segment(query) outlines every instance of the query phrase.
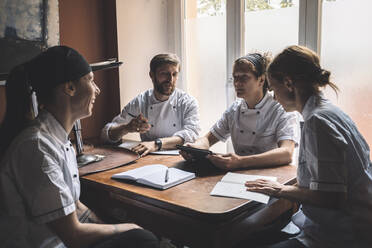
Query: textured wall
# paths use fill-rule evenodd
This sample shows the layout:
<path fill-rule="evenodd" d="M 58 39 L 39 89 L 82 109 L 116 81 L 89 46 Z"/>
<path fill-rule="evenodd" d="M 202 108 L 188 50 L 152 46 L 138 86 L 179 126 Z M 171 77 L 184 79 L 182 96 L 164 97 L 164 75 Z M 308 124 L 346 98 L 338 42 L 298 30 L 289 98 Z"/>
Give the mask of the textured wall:
<path fill-rule="evenodd" d="M 8 73 L 14 66 L 22 63 L 37 55 L 44 49 L 51 46 L 59 44 L 59 23 L 58 0 L 0 0 L 0 73 Z M 3 118 L 6 106 L 5 99 L 5 91 L 4 82 L 0 80 L 0 124 Z"/>

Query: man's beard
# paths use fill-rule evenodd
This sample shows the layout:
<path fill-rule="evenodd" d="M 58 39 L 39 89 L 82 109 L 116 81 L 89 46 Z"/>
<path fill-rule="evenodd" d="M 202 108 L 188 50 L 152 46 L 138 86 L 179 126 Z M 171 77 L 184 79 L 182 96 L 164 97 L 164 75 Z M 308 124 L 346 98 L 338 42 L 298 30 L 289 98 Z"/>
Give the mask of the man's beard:
<path fill-rule="evenodd" d="M 154 88 L 156 91 L 163 95 L 169 96 L 174 92 L 175 88 L 175 84 L 173 85 L 171 85 L 171 88 L 168 92 L 168 89 L 166 89 L 170 83 L 171 84 L 173 83 L 164 82 L 160 83 L 157 79 L 155 79 Z"/>

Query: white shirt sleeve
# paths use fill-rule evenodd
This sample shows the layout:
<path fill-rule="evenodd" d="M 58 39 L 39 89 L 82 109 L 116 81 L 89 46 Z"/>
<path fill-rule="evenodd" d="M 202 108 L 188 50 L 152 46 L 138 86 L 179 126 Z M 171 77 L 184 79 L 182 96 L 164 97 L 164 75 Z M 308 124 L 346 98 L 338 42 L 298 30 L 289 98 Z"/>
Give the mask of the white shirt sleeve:
<path fill-rule="evenodd" d="M 311 176 L 310 189 L 315 190 L 345 192 L 347 191 L 347 166 L 345 163 L 345 153 L 346 155 L 347 142 L 341 133 L 339 132 L 334 124 L 322 117 L 314 115 L 306 122 L 304 128 L 306 132 L 305 141 L 306 139 L 306 162 L 309 167 Z"/>
<path fill-rule="evenodd" d="M 234 112 L 233 111 L 233 106 L 232 106 L 226 110 L 223 114 L 221 118 L 216 122 L 210 130 L 211 133 L 219 140 L 224 142 L 229 138 L 231 134 L 232 116 Z"/>
<path fill-rule="evenodd" d="M 301 133 L 299 119 L 299 114 L 296 112 L 284 112 L 279 118 L 276 130 L 276 134 L 277 142 L 284 140 L 291 140 L 295 142 L 297 144 L 299 144 L 300 140 Z"/>
<path fill-rule="evenodd" d="M 111 127 L 116 126 L 122 124 L 128 124 L 133 117 L 128 114 L 129 113 L 136 116 L 140 114 L 140 112 L 141 114 L 139 100 L 140 102 L 140 98 L 139 96 L 135 98 L 124 107 L 120 114 L 113 118 L 113 120 L 105 125 L 101 132 L 101 138 L 104 143 L 108 143 L 110 144 L 118 142 L 121 139 L 116 140 L 112 140 L 109 136 L 109 131 Z"/>
<path fill-rule="evenodd" d="M 64 177 L 60 163 L 57 158 L 53 156 L 53 150 L 45 143 L 39 140 L 32 140 L 24 143 L 19 149 L 27 149 L 27 152 L 22 152 L 22 156 L 18 156 L 19 152 L 14 152 L 14 160 L 18 166 L 14 168 L 16 177 L 16 182 L 18 190 L 23 197 L 24 204 L 27 212 L 30 214 L 32 219 L 37 223 L 46 223 L 67 215 L 75 211 L 75 202 L 70 189 L 64 180 Z"/>
<path fill-rule="evenodd" d="M 177 136 L 181 137 L 184 141 L 185 143 L 189 142 L 193 142 L 198 138 L 201 128 L 200 129 L 199 111 L 199 107 L 197 102 L 195 98 L 189 96 L 183 103 L 183 119 L 182 121 L 183 125 L 183 129 L 173 134 L 173 136 Z"/>

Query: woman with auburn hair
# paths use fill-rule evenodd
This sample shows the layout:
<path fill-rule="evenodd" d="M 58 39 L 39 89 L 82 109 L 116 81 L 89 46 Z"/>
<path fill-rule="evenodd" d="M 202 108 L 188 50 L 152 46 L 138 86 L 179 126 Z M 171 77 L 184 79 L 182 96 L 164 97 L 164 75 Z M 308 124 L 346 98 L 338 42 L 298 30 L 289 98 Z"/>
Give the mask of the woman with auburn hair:
<path fill-rule="evenodd" d="M 7 102 L 7 107 L 5 119 L 0 128 L 0 156 L 1 160 L 0 169 L 0 247 L 59 247 L 80 247 L 103 248 L 113 247 L 152 248 L 158 247 L 158 242 L 155 236 L 151 233 L 134 224 L 128 223 L 112 225 L 89 223 L 83 223 L 86 216 L 90 216 L 85 207 L 79 200 L 80 192 L 80 184 L 75 152 L 68 138 L 70 132 L 76 120 L 90 116 L 96 96 L 101 92 L 95 83 L 91 67 L 81 55 L 73 49 L 65 46 L 56 46 L 48 49 L 30 61 L 16 67 L 11 72 L 6 84 Z M 30 100 L 35 91 L 38 103 L 42 108 L 36 118 L 32 120 Z M 80 209 L 84 211 L 83 215 L 79 216 Z"/>
<path fill-rule="evenodd" d="M 290 186 L 264 180 L 246 182 L 247 190 L 267 194 L 279 198 L 285 198 L 302 204 L 300 210 L 293 216 L 292 220 L 301 230 L 300 234 L 293 239 L 269 246 L 273 248 L 288 247 L 372 247 L 372 239 L 370 233 L 372 222 L 372 171 L 369 147 L 350 117 L 324 97 L 321 88 L 328 85 L 337 92 L 337 86 L 330 81 L 330 72 L 320 67 L 319 58 L 314 52 L 307 48 L 299 46 L 290 46 L 277 55 L 270 65 L 268 70 L 269 84 L 277 99 L 287 111 L 296 110 L 302 114 L 304 121 L 302 129 L 299 162 L 297 173 L 297 185 Z"/>

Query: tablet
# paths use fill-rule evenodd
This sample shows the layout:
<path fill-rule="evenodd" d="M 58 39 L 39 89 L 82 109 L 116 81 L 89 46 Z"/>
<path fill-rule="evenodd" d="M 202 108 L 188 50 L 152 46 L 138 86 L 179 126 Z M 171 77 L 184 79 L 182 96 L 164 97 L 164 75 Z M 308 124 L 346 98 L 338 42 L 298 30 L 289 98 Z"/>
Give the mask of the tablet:
<path fill-rule="evenodd" d="M 200 149 L 187 146 L 180 145 L 176 145 L 176 148 L 180 150 L 184 151 L 191 154 L 194 158 L 203 158 L 208 155 L 213 153 L 212 151 L 204 149 Z"/>

